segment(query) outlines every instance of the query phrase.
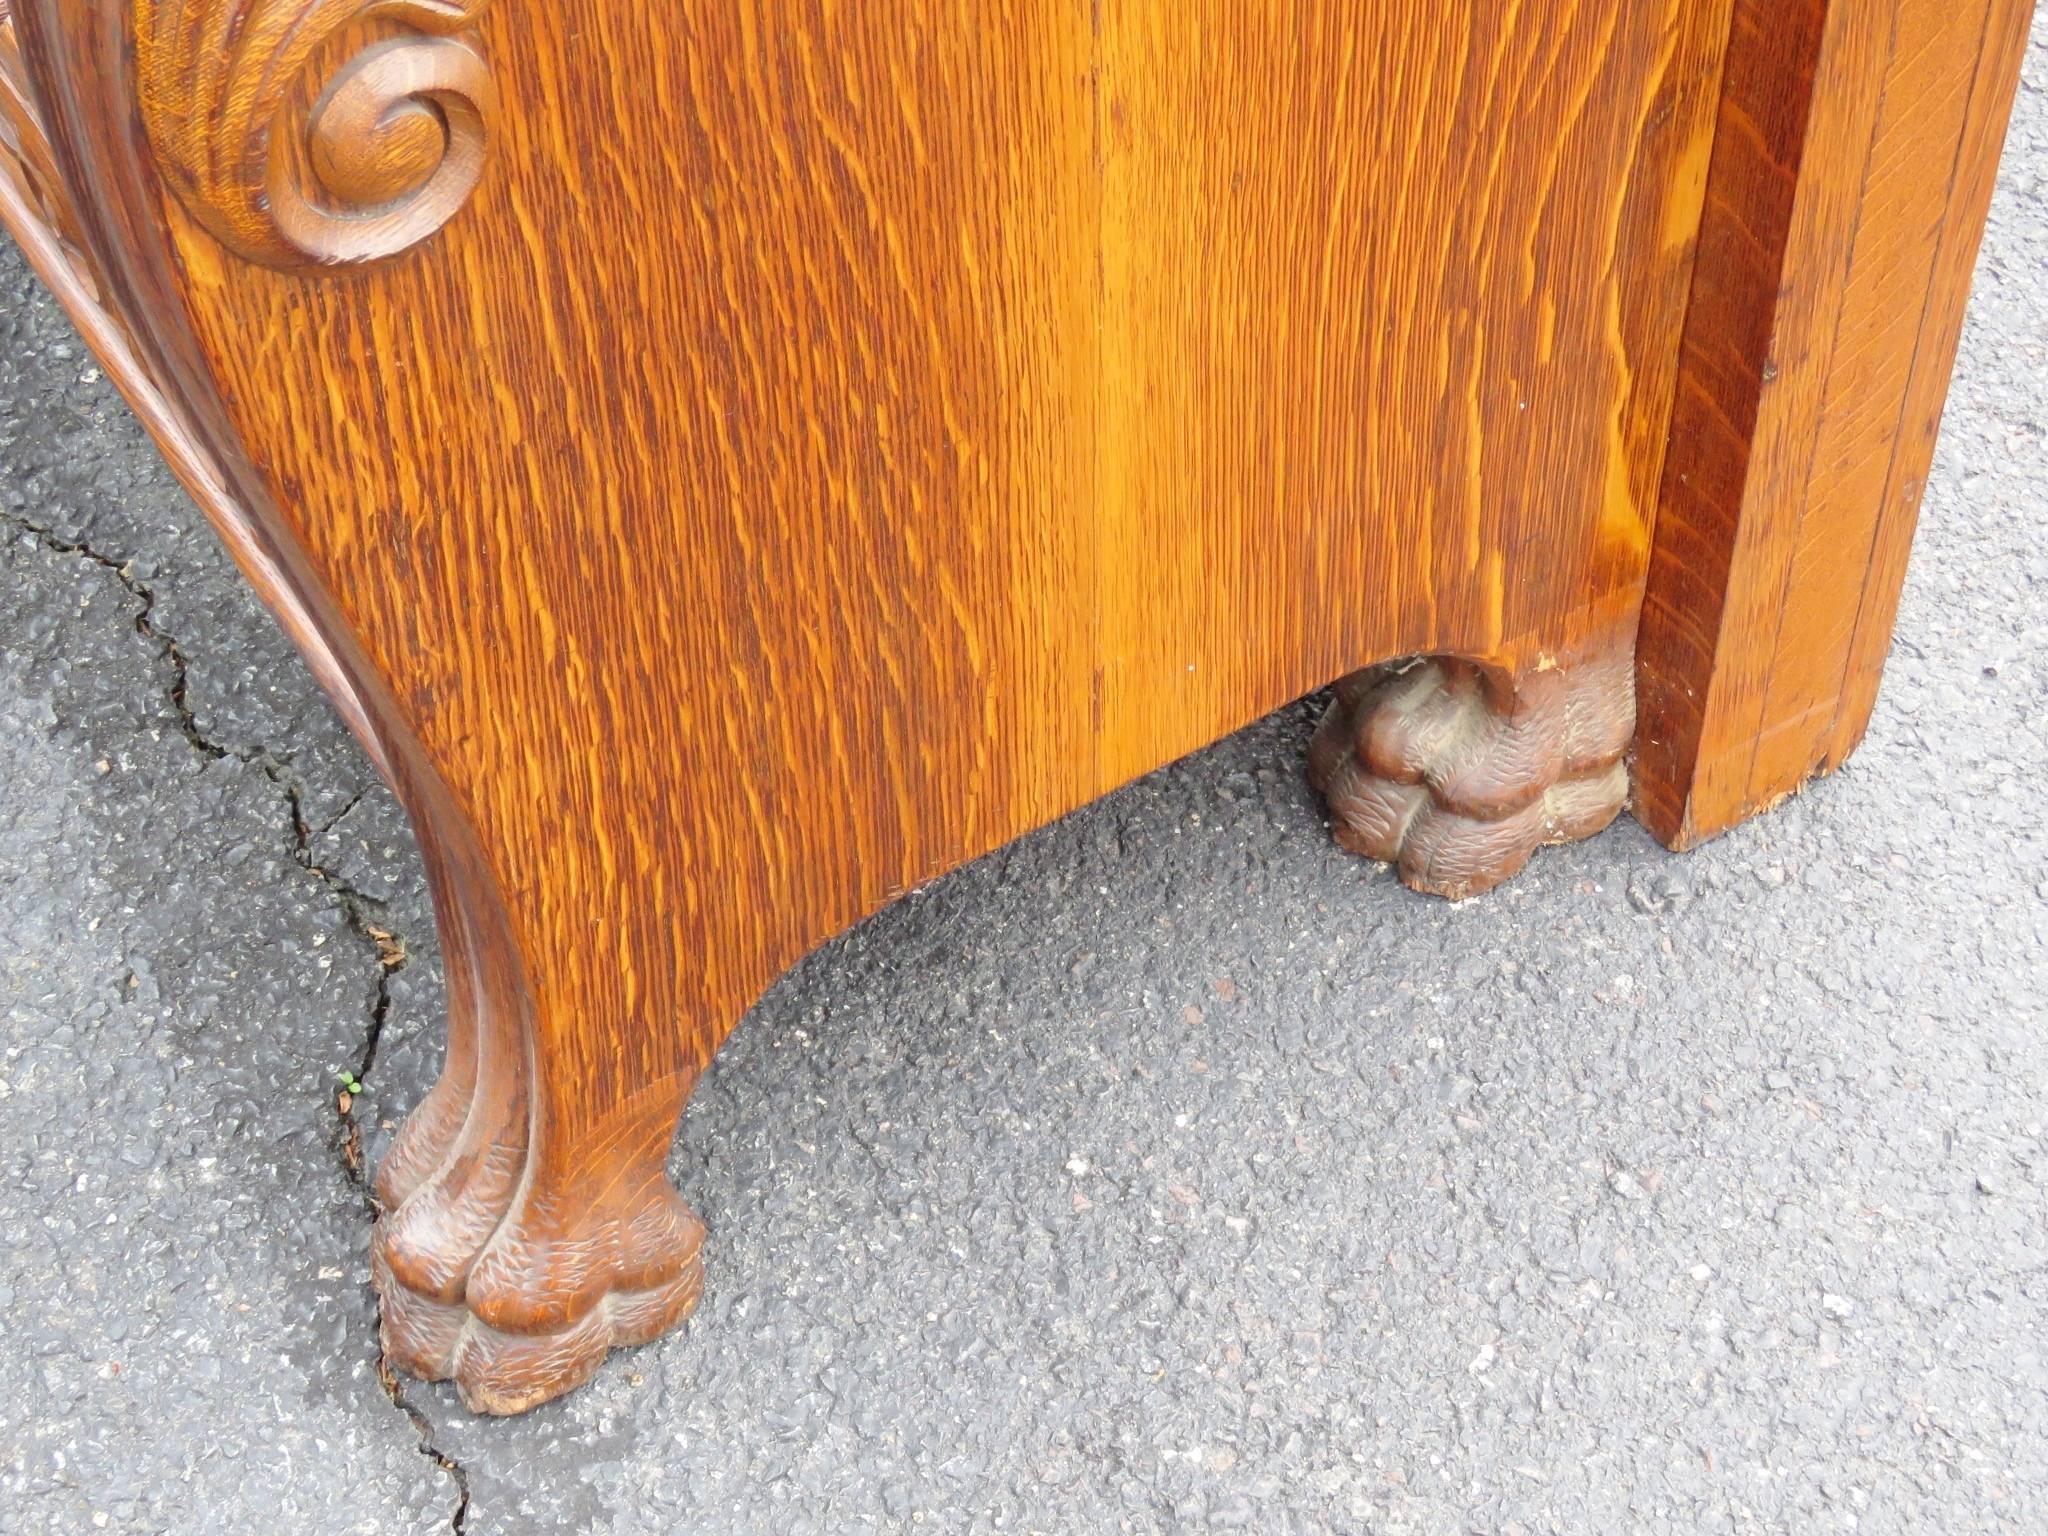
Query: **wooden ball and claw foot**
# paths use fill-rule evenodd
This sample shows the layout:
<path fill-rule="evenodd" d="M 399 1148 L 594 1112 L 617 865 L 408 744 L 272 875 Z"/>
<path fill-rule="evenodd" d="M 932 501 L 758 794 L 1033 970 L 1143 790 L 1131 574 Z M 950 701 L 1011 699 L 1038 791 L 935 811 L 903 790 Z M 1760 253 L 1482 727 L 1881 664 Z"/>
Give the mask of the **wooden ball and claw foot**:
<path fill-rule="evenodd" d="M 799 957 L 909 889 L 1343 677 L 1312 757 L 1341 842 L 1443 896 L 1473 896 L 1628 807 L 1673 848 L 1713 836 L 1844 759 L 1870 716 L 2028 23 L 2029 0 L 1302 0 L 1283 7 L 1017 0 L 1004 27 L 948 0 L 734 6 L 540 0 L 0 0 L 0 215 L 404 804 L 419 834 L 449 978 L 447 1064 L 379 1171 L 374 1267 L 390 1361 L 502 1414 L 544 1402 L 688 1314 L 703 1282 L 701 1226 L 667 1181 L 666 1158 L 687 1094 L 741 1014 Z"/>

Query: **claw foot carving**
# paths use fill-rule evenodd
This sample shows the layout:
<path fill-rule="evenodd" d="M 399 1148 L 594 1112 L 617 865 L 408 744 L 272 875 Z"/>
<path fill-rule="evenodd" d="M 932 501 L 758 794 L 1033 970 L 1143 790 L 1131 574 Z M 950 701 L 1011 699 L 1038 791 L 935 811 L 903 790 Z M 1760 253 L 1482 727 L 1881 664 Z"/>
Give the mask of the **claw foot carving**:
<path fill-rule="evenodd" d="M 612 1349 L 649 1342 L 690 1313 L 700 1294 L 702 1226 L 667 1181 L 665 1156 L 679 1100 L 672 1087 L 649 1090 L 571 1156 L 535 1157 L 524 1094 L 465 1082 L 451 1071 L 414 1112 L 379 1171 L 377 1191 L 384 1208 L 373 1243 L 373 1278 L 381 1300 L 383 1349 L 393 1366 L 428 1380 L 452 1380 L 472 1412 L 520 1413 L 589 1380 Z"/>
<path fill-rule="evenodd" d="M 1626 758 L 1634 722 L 1633 660 L 1623 648 L 1571 664 L 1508 676 L 1458 658 L 1424 658 L 1368 669 L 1345 678 L 1311 745 L 1309 777 L 1332 811 L 1334 837 L 1343 848 L 1395 865 L 1405 884 L 1455 900 L 1486 892 L 1519 871 L 1538 847 L 1586 838 L 1605 828 L 1625 805 L 1629 786 Z"/>

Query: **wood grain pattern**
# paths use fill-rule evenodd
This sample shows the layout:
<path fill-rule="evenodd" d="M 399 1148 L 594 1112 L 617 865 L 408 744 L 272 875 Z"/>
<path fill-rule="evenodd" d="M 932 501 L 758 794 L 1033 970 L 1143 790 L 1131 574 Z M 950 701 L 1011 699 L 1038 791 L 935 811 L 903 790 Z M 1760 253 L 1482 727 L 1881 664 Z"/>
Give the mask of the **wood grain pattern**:
<path fill-rule="evenodd" d="M 1099 40 L 1083 7 L 1024 1 L 984 28 L 914 5 L 883 27 L 828 6 L 648 14 L 592 5 L 484 18 L 483 43 L 516 110 L 471 213 L 403 267 L 307 284 L 229 266 L 197 230 L 181 237 L 190 307 L 243 437 L 271 468 L 283 506 L 382 666 L 414 681 L 410 711 L 503 861 L 507 888 L 545 903 L 582 998 L 615 994 L 614 956 L 581 940 L 588 924 L 659 956 L 678 913 L 710 923 L 736 885 L 771 912 L 638 984 L 724 1014 L 798 953 L 873 904 L 1365 661 L 1427 647 L 1492 657 L 1552 646 L 1633 601 L 1673 364 L 1658 318 L 1684 283 L 1691 225 L 1683 171 L 1701 168 L 1719 28 L 1709 6 L 1476 8 L 1463 31 L 1347 21 L 1351 9 L 1107 7 Z M 1569 129 L 1518 133 L 1500 103 L 1537 89 Z M 564 800 L 588 831 L 535 827 L 532 806 Z M 1414 136 L 1397 158 L 1372 151 L 1395 120 Z M 1502 552 L 1530 552 L 1509 591 Z"/>
<path fill-rule="evenodd" d="M 1366 659 L 1428 648 L 1518 663 L 1632 621 L 1668 412 L 1668 315 L 1683 290 L 1709 150 L 1702 111 L 1715 86 L 1727 12 L 1723 5 L 1461 5 L 1420 26 L 1411 7 L 1274 4 L 1104 7 L 1104 382 L 1099 512 L 1108 569 L 1153 568 L 1147 580 L 1102 582 L 1108 783 L 1196 745 Z"/>
<path fill-rule="evenodd" d="M 1842 762 L 1860 739 L 1875 699 L 2032 9 L 2031 0 L 1892 0 L 1871 4 L 1738 0 L 1734 30 L 1639 648 L 1636 813 L 1667 843 L 1684 847 L 1720 831 Z"/>
<path fill-rule="evenodd" d="M 896 894 L 1365 662 L 1444 649 L 1512 667 L 1627 623 L 1637 599 L 1676 352 L 1667 317 L 1685 288 L 1726 15 L 1720 3 L 1471 5 L 1455 28 L 1415 28 L 1404 10 L 1328 5 L 1104 5 L 1014 0 L 972 20 L 935 0 L 873 12 L 819 4 L 623 7 L 580 1 L 486 12 L 475 32 L 503 103 L 488 169 L 463 215 L 400 264 L 318 280 L 244 268 L 171 206 L 187 310 L 234 424 L 300 541 L 486 850 L 531 990 L 536 1082 L 426 1122 L 413 1161 L 440 1165 L 386 1223 L 394 1289 L 450 1310 L 405 1329 L 403 1357 L 496 1407 L 521 1404 L 520 1370 L 561 1383 L 558 1360 L 480 1375 L 475 1339 L 549 1339 L 581 1323 L 531 1299 L 685 1280 L 636 1249 L 608 1270 L 544 1277 L 562 1254 L 610 1253 L 646 1224 L 681 1233 L 648 1177 L 573 1244 L 548 1225 L 593 1154 L 633 1125 L 633 1167 L 657 1169 L 671 1111 L 747 1002 L 799 953 Z M 510 1252 L 546 1283 L 489 1292 L 490 1258 Z"/>
<path fill-rule="evenodd" d="M 1692 828 L 1800 755 L 1774 719 L 1841 724 L 1890 626 L 1884 585 L 1939 394 L 2024 5 L 1964 0 L 1976 30 L 1930 0 L 1464 0 L 1442 7 L 1326 0 L 945 0 L 513 5 L 434 0 L 20 0 L 23 61 L 83 264 L 65 302 L 131 351 L 119 378 L 419 824 L 451 978 L 448 1064 L 381 1169 L 376 1268 L 390 1356 L 495 1412 L 530 1407 L 686 1313 L 699 1292 L 702 1230 L 665 1173 L 675 1117 L 718 1043 L 768 982 L 805 950 L 918 883 L 1327 682 L 1385 661 L 1430 658 L 1345 692 L 1339 791 L 1408 808 L 1401 846 L 1351 830 L 1421 883 L 1472 890 L 1540 842 L 1611 816 L 1627 719 L 1627 656 L 1644 592 L 1643 814 Z M 477 62 L 449 101 L 431 70 L 358 73 L 399 50 L 446 42 Z M 1876 551 L 1847 622 L 1826 590 L 1857 540 Z M 326 122 L 343 86 L 367 80 L 361 112 Z M 1955 193 L 1917 145 L 1946 137 Z M 1869 330 L 1927 294 L 1914 326 Z M 0 196 L 16 229 L 51 222 Z"/>
<path fill-rule="evenodd" d="M 67 186 L 52 157 L 48 134 L 34 102 L 9 0 L 0 0 L 0 175 L 13 210 L 6 223 L 16 231 L 44 284 L 76 294 L 76 303 L 86 309 L 92 329 L 118 335 L 119 320 L 98 302 L 98 287 Z"/>
<path fill-rule="evenodd" d="M 406 1129 L 414 1139 L 435 1129 L 435 1107 L 461 1104 L 462 1156 L 499 1144 L 523 1151 L 535 1127 L 522 1111 L 534 1062 L 534 1000 L 508 914 L 474 832 L 403 718 L 395 695 L 365 653 L 280 516 L 273 495 L 236 436 L 187 320 L 166 219 L 166 197 L 135 116 L 108 106 L 136 99 L 133 40 L 126 8 L 92 0 L 20 0 L 13 13 L 39 153 L 25 157 L 60 176 L 69 223 L 46 217 L 12 174 L 0 174 L 0 214 L 144 423 L 242 571 L 304 656 L 316 680 L 392 784 L 418 831 L 446 961 L 449 1009 L 448 1051 L 442 1079 Z M 602 1356 L 612 1333 L 587 1322 L 576 1337 L 585 1353 L 564 1364 L 555 1338 L 533 1347 L 561 1385 Z M 689 1296 L 695 1249 L 678 1240 L 663 1257 L 668 1294 Z M 486 1337 L 475 1374 L 485 1392 L 501 1391 L 503 1355 Z M 520 1376 L 516 1360 L 502 1404 L 538 1400 L 533 1372 Z M 600 1256 L 603 1261 L 629 1261 L 632 1244 L 613 1243 Z M 647 1310 L 629 1307 L 617 1336 L 626 1338 Z M 479 1167 L 502 1164 L 501 1155 L 477 1157 Z M 25 163 L 0 156 L 0 173 Z M 592 1308 L 598 1323 L 609 1325 L 609 1309 Z M 83 243 L 67 249 L 66 227 Z"/>

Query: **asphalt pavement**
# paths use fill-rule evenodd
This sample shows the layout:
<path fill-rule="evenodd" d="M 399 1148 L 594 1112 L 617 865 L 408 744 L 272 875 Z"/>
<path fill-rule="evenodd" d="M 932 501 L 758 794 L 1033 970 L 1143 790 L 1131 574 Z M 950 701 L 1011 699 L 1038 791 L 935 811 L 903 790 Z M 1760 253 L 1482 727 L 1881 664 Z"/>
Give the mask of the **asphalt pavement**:
<path fill-rule="evenodd" d="M 344 1071 L 367 1083 L 351 1116 L 371 1157 L 434 1073 L 443 983 L 416 850 L 394 805 L 93 362 L 9 246 L 0 269 L 0 1531 L 263 1533 L 1154 1533 L 2042 1532 L 2048 1525 L 2048 21 L 2030 55 L 1885 688 L 1868 741 L 1847 771 L 1688 858 L 1666 855 L 1632 824 L 1538 860 L 1500 893 L 1452 908 L 1333 848 L 1301 770 L 1313 705 L 1298 704 L 910 897 L 807 959 L 749 1014 L 694 1097 L 673 1167 L 711 1233 L 703 1306 L 680 1333 L 613 1359 L 591 1387 L 513 1422 L 470 1419 L 448 1389 L 381 1378 L 367 1265 L 370 1205 L 334 1089 Z"/>

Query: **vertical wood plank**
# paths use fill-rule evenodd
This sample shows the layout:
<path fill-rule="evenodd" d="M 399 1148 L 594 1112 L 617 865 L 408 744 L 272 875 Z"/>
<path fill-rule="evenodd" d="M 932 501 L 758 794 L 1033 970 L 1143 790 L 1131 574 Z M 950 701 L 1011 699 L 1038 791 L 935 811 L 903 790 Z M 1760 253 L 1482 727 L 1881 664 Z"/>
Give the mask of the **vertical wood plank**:
<path fill-rule="evenodd" d="M 1797 5 L 1738 0 L 1639 644 L 1638 815 L 1666 842 L 1682 847 L 1717 833 L 1842 761 L 1868 721 L 1950 368 L 2031 8 L 2027 0 L 1809 0 Z"/>
<path fill-rule="evenodd" d="M 1991 0 L 1970 99 L 1962 126 L 1949 203 L 1940 230 L 1927 291 L 1927 305 L 1906 385 L 1901 430 L 1876 519 L 1872 554 L 1849 647 L 1830 760 L 1839 765 L 1860 742 L 1872 712 L 1890 644 L 1922 496 L 1956 362 L 1966 310 L 1965 300 L 1979 253 L 2036 0 Z"/>

